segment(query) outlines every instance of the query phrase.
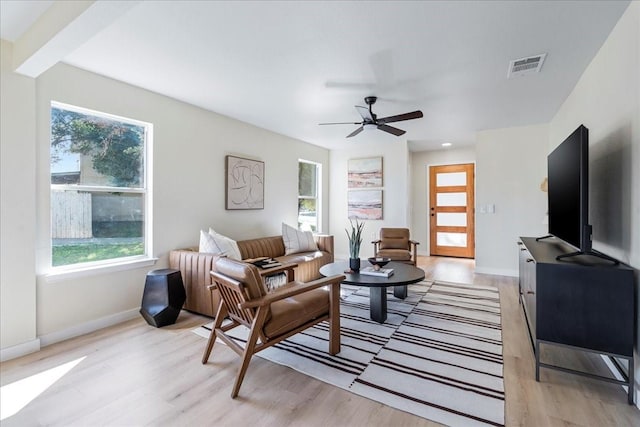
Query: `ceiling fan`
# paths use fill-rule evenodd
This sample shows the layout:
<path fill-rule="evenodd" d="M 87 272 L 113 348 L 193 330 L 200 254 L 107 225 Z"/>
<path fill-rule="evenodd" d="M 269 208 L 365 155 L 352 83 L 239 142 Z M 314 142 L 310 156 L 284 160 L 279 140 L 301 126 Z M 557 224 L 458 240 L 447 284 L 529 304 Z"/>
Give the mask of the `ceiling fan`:
<path fill-rule="evenodd" d="M 361 126 L 348 135 L 347 138 L 355 136 L 365 129 L 377 129 L 398 136 L 403 135 L 406 131 L 390 126 L 386 123 L 390 123 L 420 118 L 423 118 L 423 113 L 419 110 L 407 113 L 381 118 L 377 118 L 376 114 L 372 112 L 372 107 L 378 98 L 374 96 L 369 96 L 364 98 L 365 102 L 369 107 L 355 106 L 358 112 L 362 116 L 363 122 L 320 123 L 320 125 L 351 124 L 358 125 Z"/>

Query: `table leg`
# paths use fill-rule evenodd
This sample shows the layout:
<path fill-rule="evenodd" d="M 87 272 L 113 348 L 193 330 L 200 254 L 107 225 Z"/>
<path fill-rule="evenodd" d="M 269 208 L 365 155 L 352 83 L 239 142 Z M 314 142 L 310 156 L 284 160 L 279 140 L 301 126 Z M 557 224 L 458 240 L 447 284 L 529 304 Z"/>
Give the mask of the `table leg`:
<path fill-rule="evenodd" d="M 394 296 L 397 298 L 401 299 L 405 299 L 407 296 L 407 285 L 404 285 L 400 286 L 394 286 Z"/>
<path fill-rule="evenodd" d="M 370 287 L 370 315 L 371 319 L 376 321 L 380 323 L 384 323 L 387 317 L 387 306 L 386 287 Z"/>

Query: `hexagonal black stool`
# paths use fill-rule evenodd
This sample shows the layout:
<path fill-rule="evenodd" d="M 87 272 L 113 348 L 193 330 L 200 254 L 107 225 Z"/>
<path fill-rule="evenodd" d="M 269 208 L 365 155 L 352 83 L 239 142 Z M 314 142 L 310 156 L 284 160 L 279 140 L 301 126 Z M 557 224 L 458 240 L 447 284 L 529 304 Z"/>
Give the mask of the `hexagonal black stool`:
<path fill-rule="evenodd" d="M 147 274 L 140 312 L 149 325 L 159 327 L 174 324 L 186 299 L 186 295 L 181 275 L 179 270 L 171 269 L 160 269 L 151 271 Z"/>

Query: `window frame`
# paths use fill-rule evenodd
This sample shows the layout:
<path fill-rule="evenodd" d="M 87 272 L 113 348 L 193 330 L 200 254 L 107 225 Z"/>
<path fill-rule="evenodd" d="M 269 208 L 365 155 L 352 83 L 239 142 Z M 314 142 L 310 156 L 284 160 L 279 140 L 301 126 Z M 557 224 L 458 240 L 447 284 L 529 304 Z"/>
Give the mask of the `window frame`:
<path fill-rule="evenodd" d="M 298 179 L 298 193 L 297 197 L 298 203 L 297 217 L 299 218 L 300 214 L 299 208 L 301 199 L 308 200 L 316 200 L 316 230 L 313 232 L 317 234 L 322 232 L 322 184 L 322 163 L 312 161 L 303 159 L 298 159 L 298 176 L 299 176 L 300 164 L 303 163 L 314 165 L 316 174 L 315 178 L 316 186 L 316 197 L 302 196 L 300 194 L 299 177 Z"/>
<path fill-rule="evenodd" d="M 143 155 L 143 173 L 141 177 L 142 183 L 141 187 L 126 187 L 76 184 L 52 184 L 51 179 L 51 169 L 49 169 L 49 212 L 51 217 L 53 207 L 50 199 L 52 191 L 59 190 L 81 191 L 95 193 L 113 193 L 142 194 L 144 217 L 143 233 L 144 253 L 137 255 L 113 258 L 103 260 L 53 266 L 53 242 L 52 223 L 49 224 L 48 251 L 49 255 L 47 281 L 52 282 L 66 278 L 87 276 L 97 273 L 127 270 L 155 264 L 157 258 L 153 257 L 152 184 L 152 160 L 153 124 L 133 119 L 51 100 L 49 112 L 54 108 L 107 119 L 144 128 Z M 49 143 L 49 164 L 51 164 L 51 143 Z M 49 121 L 49 132 L 51 132 L 51 121 Z"/>

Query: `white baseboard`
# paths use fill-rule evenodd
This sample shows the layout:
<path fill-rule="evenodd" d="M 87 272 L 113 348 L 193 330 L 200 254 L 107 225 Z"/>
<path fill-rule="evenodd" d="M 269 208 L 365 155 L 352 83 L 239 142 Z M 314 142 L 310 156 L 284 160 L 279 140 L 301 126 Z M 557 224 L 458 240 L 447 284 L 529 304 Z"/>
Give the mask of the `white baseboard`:
<path fill-rule="evenodd" d="M 503 276 L 518 277 L 519 275 L 518 270 L 504 269 L 487 268 L 481 267 L 475 267 L 475 273 L 480 274 L 486 274 Z"/>
<path fill-rule="evenodd" d="M 41 340 L 37 338 L 24 343 L 0 349 L 0 362 L 2 362 L 23 356 L 32 353 L 39 351 L 41 347 Z"/>
<path fill-rule="evenodd" d="M 141 315 L 139 313 L 139 308 L 136 308 L 104 317 L 58 331 L 40 336 L 40 340 L 42 347 L 46 346 L 95 331 L 107 327 L 115 325 L 134 318 Z"/>

